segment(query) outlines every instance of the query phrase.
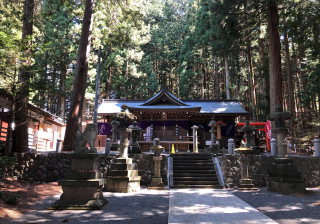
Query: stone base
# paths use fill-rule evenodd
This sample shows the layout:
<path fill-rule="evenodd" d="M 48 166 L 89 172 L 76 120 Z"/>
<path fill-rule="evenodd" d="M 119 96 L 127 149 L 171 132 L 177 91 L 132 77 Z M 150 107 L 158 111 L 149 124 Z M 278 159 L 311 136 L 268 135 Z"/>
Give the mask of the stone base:
<path fill-rule="evenodd" d="M 140 176 L 136 177 L 109 177 L 111 176 L 107 177 L 107 182 L 106 191 L 110 192 L 114 192 L 127 193 L 136 192 L 140 190 L 140 182 L 141 178 Z"/>
<path fill-rule="evenodd" d="M 138 170 L 135 170 L 135 164 L 132 163 L 132 159 L 128 158 L 117 158 L 116 162 L 112 164 L 111 165 L 111 170 L 108 174 L 107 179 L 107 184 L 105 187 L 107 192 L 116 192 L 127 193 L 136 192 L 140 190 L 140 184 L 141 176 L 138 176 Z"/>
<path fill-rule="evenodd" d="M 151 186 L 147 188 L 150 190 L 166 190 L 166 186 L 165 188 L 162 181 L 162 178 L 160 177 L 154 177 L 152 180 Z"/>
<path fill-rule="evenodd" d="M 258 188 L 254 188 L 254 184 L 253 186 L 252 181 L 251 179 L 243 179 L 241 183 L 240 188 L 238 188 L 239 191 L 246 190 L 258 190 Z"/>
<path fill-rule="evenodd" d="M 287 157 L 282 157 L 284 158 L 276 158 L 272 167 L 272 168 L 273 169 L 268 172 L 269 175 L 266 181 L 266 186 L 268 191 L 270 191 L 279 192 L 284 194 L 288 194 L 296 192 L 303 193 L 306 191 L 305 188 L 305 179 L 301 177 L 301 172 L 297 169 L 297 165 L 293 165 L 293 161 L 292 159 Z"/>
<path fill-rule="evenodd" d="M 277 181 L 267 180 L 266 182 L 266 186 L 268 191 L 279 192 L 284 194 L 297 193 L 295 192 L 301 193 L 305 193 L 306 191 L 304 182 L 289 182 Z"/>
<path fill-rule="evenodd" d="M 77 209 L 91 210 L 102 209 L 102 206 L 108 202 L 103 196 L 101 189 L 106 182 L 105 178 L 101 178 L 101 173 L 98 169 L 98 161 L 100 157 L 105 156 L 100 154 L 92 153 L 75 153 L 71 154 L 66 154 L 67 157 L 71 158 L 71 171 L 66 173 L 66 180 L 62 180 L 58 182 L 58 185 L 62 187 L 63 192 L 59 199 L 50 209 L 57 210 L 72 209 L 79 210 Z"/>
<path fill-rule="evenodd" d="M 100 199 L 86 200 L 59 200 L 55 202 L 53 206 L 48 209 L 52 210 L 102 210 L 102 207 L 109 201 L 105 198 L 98 198 Z"/>

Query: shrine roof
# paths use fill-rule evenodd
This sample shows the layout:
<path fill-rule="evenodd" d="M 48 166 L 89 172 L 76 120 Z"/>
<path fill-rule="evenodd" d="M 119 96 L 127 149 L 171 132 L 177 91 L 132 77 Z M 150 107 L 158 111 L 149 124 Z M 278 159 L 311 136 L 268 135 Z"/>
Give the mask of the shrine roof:
<path fill-rule="evenodd" d="M 106 99 L 102 101 L 98 108 L 98 115 L 110 115 L 115 114 L 121 111 L 121 106 L 125 103 L 128 107 L 129 111 L 165 111 L 169 110 L 178 111 L 188 111 L 203 114 L 222 114 L 237 115 L 247 114 L 248 112 L 244 110 L 239 100 L 183 100 L 179 99 L 171 93 L 165 88 L 164 88 L 148 100 L 121 100 L 116 99 L 106 100 Z"/>
<path fill-rule="evenodd" d="M 125 104 L 128 105 L 130 111 L 135 110 L 143 111 L 154 110 L 162 111 L 169 110 L 199 111 L 200 114 L 231 114 L 237 115 L 248 114 L 248 112 L 244 110 L 241 104 L 238 100 L 181 100 L 188 106 L 182 106 L 161 104 L 155 105 L 146 106 L 142 106 L 147 100 L 119 100 L 113 99 L 111 100 L 103 100 L 98 109 L 98 115 L 108 115 L 115 114 L 121 111 L 121 105 Z"/>

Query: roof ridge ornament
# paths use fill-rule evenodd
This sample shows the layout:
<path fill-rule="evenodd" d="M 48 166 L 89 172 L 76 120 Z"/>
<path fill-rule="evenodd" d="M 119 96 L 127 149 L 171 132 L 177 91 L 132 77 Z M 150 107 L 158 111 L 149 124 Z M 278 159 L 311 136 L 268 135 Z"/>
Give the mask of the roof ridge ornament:
<path fill-rule="evenodd" d="M 167 87 L 163 86 L 161 90 L 151 98 L 143 104 L 140 106 L 149 106 L 157 104 L 160 102 L 166 102 L 170 103 L 174 105 L 183 106 L 189 106 L 183 102 L 183 101 L 179 99 L 171 93 L 168 91 Z"/>

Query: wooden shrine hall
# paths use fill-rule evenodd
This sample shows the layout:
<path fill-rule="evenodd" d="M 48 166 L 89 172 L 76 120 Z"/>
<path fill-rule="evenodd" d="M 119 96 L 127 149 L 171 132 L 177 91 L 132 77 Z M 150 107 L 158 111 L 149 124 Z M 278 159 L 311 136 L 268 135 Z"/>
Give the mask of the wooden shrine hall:
<path fill-rule="evenodd" d="M 98 116 L 104 116 L 105 123 L 98 123 L 101 135 L 106 135 L 112 140 L 112 127 L 110 124 L 114 115 L 121 111 L 121 107 L 124 103 L 128 106 L 128 110 L 137 117 L 138 126 L 142 129 L 138 142 L 142 150 L 149 151 L 155 137 L 160 139 L 160 143 L 168 151 L 174 143 L 174 147 L 180 151 L 185 151 L 190 148 L 192 152 L 192 131 L 191 126 L 196 125 L 199 127 L 197 131 L 199 148 L 204 148 L 208 146 L 211 140 L 210 128 L 208 125 L 213 115 L 216 121 L 222 121 L 228 125 L 221 127 L 221 134 L 220 147 L 227 147 L 227 142 L 229 138 L 235 138 L 235 121 L 236 117 L 249 114 L 243 108 L 241 104 L 238 100 L 181 100 L 164 88 L 149 100 L 122 100 L 114 99 L 108 100 L 104 99 L 98 109 Z"/>

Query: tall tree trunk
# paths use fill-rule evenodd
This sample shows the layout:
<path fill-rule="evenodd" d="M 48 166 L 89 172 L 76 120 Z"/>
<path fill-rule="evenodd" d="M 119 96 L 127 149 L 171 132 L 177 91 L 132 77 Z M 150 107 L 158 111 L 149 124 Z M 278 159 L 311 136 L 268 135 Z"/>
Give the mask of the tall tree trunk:
<path fill-rule="evenodd" d="M 78 117 L 82 117 L 82 108 L 84 100 L 84 95 L 87 81 L 88 61 L 90 49 L 91 39 L 93 20 L 93 11 L 95 3 L 95 0 L 86 0 L 86 3 L 84 16 L 81 35 L 79 47 L 78 52 L 78 57 L 76 70 L 76 74 L 73 87 L 73 94 L 72 94 L 70 110 L 68 117 L 65 137 L 64 139 L 63 148 L 68 151 L 73 149 L 73 144 L 75 137 L 77 126 L 77 121 L 79 125 Z"/>
<path fill-rule="evenodd" d="M 240 85 L 240 75 L 239 70 L 240 72 L 239 59 L 237 55 L 236 64 L 236 76 L 237 74 L 236 81 L 236 99 L 239 99 Z"/>
<path fill-rule="evenodd" d="M 128 92 L 128 85 L 127 87 L 128 83 L 128 72 L 129 60 L 127 55 L 126 64 L 126 68 L 125 75 L 126 79 L 125 84 L 125 95 L 124 99 L 128 99 L 128 95 L 127 90 Z"/>
<path fill-rule="evenodd" d="M 268 20 L 269 43 L 270 62 L 269 67 L 270 65 L 270 113 L 274 113 L 276 104 L 282 104 L 282 86 L 281 63 L 281 56 L 280 52 L 281 48 L 278 28 L 279 20 L 278 11 L 278 7 L 276 3 L 270 4 L 271 5 L 267 8 Z"/>
<path fill-rule="evenodd" d="M 230 84 L 230 78 L 229 63 L 228 55 L 226 53 L 225 58 L 225 70 L 226 84 L 225 88 L 226 88 L 227 99 L 231 99 L 230 88 L 229 90 Z"/>
<path fill-rule="evenodd" d="M 216 95 L 216 99 L 219 99 L 219 82 L 218 67 L 218 60 L 216 55 L 215 58 L 215 85 Z"/>
<path fill-rule="evenodd" d="M 109 70 L 109 75 L 108 80 L 106 86 L 106 99 L 110 99 L 110 90 L 111 84 L 112 72 L 112 68 L 110 65 Z"/>
<path fill-rule="evenodd" d="M 65 83 L 66 79 L 67 67 L 65 63 L 64 66 L 62 70 L 61 71 L 60 78 L 60 82 L 62 94 L 61 100 L 60 105 L 61 103 L 61 116 L 60 116 L 63 120 L 64 121 L 65 121 L 66 105 L 66 81 Z"/>
<path fill-rule="evenodd" d="M 286 61 L 287 79 L 288 98 L 289 106 L 289 113 L 293 115 L 293 118 L 295 118 L 295 107 L 294 100 L 293 85 L 293 81 L 291 72 L 290 61 L 290 56 L 289 49 L 288 38 L 286 22 L 286 18 L 284 16 L 284 22 L 285 26 L 284 33 L 284 40 L 286 56 Z M 290 122 L 290 130 L 293 142 L 294 145 L 294 141 L 294 119 L 290 119 L 289 124 Z"/>
<path fill-rule="evenodd" d="M 253 121 L 256 122 L 256 100 L 255 87 L 255 83 L 254 78 L 252 61 L 251 52 L 250 42 L 249 41 L 247 48 L 247 61 L 248 77 L 249 89 L 250 103 L 251 101 L 252 117 Z"/>
<path fill-rule="evenodd" d="M 263 117 L 266 117 L 269 113 L 270 109 L 269 107 L 269 103 L 267 91 L 267 84 L 268 80 L 267 79 L 267 75 L 264 70 L 265 69 L 265 65 L 264 46 L 264 29 L 261 25 L 260 32 L 260 36 L 258 40 L 259 50 L 260 68 L 260 74 L 262 78 L 262 88 L 260 89 L 262 97 L 263 109 Z"/>
<path fill-rule="evenodd" d="M 16 106 L 16 112 L 17 110 L 16 119 L 16 129 L 15 127 L 16 135 L 16 142 L 17 146 L 16 151 L 19 152 L 24 152 L 28 151 L 28 108 L 29 94 L 30 72 L 29 70 L 31 65 L 31 37 L 33 33 L 34 6 L 34 0 L 25 0 L 23 21 L 22 40 L 26 41 L 26 38 L 30 38 L 26 43 L 26 52 L 25 50 L 27 60 L 25 62 L 23 66 L 23 70 L 19 73 L 19 81 L 22 85 L 18 94 L 18 98 Z"/>

